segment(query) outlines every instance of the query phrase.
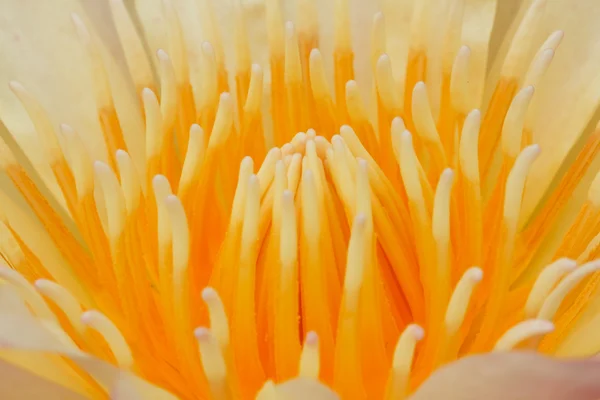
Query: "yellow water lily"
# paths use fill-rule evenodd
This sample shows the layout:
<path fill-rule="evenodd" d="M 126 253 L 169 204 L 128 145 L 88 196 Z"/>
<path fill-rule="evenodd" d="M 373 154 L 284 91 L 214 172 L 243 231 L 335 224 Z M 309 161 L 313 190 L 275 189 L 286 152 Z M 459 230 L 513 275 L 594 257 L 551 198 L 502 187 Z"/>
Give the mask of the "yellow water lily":
<path fill-rule="evenodd" d="M 600 399 L 600 362 L 592 357 L 600 352 L 600 129 L 595 127 L 600 99 L 600 1 L 589 0 L 295 0 L 62 0 L 47 2 L 4 0 L 0 22 L 0 119 L 0 256 L 0 396 L 7 399 L 413 399 Z"/>

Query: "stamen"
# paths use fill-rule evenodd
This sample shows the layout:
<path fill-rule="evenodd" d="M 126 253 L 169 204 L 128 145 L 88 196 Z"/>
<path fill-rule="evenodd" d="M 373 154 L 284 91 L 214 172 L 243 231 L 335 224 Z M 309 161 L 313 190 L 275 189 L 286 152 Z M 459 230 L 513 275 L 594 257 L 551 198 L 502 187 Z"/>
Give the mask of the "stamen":
<path fill-rule="evenodd" d="M 202 291 L 202 297 L 207 306 L 209 311 L 211 332 L 218 341 L 222 349 L 228 348 L 229 344 L 229 325 L 223 304 L 217 292 L 213 288 L 207 287 Z"/>
<path fill-rule="evenodd" d="M 366 109 L 357 84 L 355 81 L 348 81 L 346 84 L 346 103 L 351 123 L 355 127 L 357 135 L 361 143 L 372 157 L 377 157 L 377 152 L 378 148 L 377 137 L 369 119 Z M 341 130 L 343 127 L 339 129 L 342 136 Z"/>
<path fill-rule="evenodd" d="M 554 324 L 549 321 L 541 319 L 530 320 L 524 321 L 516 325 L 507 331 L 496 343 L 493 350 L 495 352 L 505 352 L 510 351 L 517 347 L 521 343 L 531 339 L 548 334 L 554 330 Z"/>
<path fill-rule="evenodd" d="M 61 309 L 72 325 L 78 333 L 82 334 L 85 328 L 80 318 L 82 312 L 82 308 L 78 301 L 70 292 L 60 285 L 49 280 L 43 279 L 38 279 L 35 283 L 35 289 L 43 295 L 48 298 Z"/>
<path fill-rule="evenodd" d="M 315 331 L 310 331 L 307 335 L 302 349 L 299 366 L 299 371 L 298 375 L 301 377 L 305 377 L 315 379 L 319 379 L 320 367 L 319 344 L 318 336 Z"/>
<path fill-rule="evenodd" d="M 503 64 L 501 75 L 505 77 L 520 77 L 526 71 L 528 59 L 527 55 L 530 51 L 535 33 L 543 20 L 544 10 L 546 4 L 546 0 L 535 0 L 529 7 L 514 36 Z"/>
<path fill-rule="evenodd" d="M 450 287 L 446 284 L 450 282 L 450 263 L 451 259 L 450 248 L 450 204 L 454 174 L 451 169 L 445 169 L 440 178 L 435 195 L 432 219 L 432 232 L 436 243 L 437 267 L 436 281 L 438 282 L 435 298 L 443 305 L 440 311 L 443 313 L 443 309 L 450 297 Z"/>
<path fill-rule="evenodd" d="M 400 100 L 395 91 L 394 77 L 393 77 L 391 61 L 387 54 L 383 54 L 378 59 L 375 72 L 375 78 L 378 93 L 385 107 L 388 111 L 388 113 L 394 116 L 400 116 L 401 105 Z M 384 140 L 381 136 L 379 140 Z"/>
<path fill-rule="evenodd" d="M 459 196 L 458 207 L 459 219 L 462 223 L 462 228 L 459 235 L 453 235 L 453 243 L 457 243 L 461 247 L 461 251 L 457 252 L 458 260 L 458 274 L 452 277 L 456 280 L 464 270 L 472 265 L 479 265 L 482 261 L 483 237 L 483 204 L 481 196 L 478 147 L 479 139 L 479 132 L 481 121 L 481 114 L 479 110 L 473 110 L 466 116 L 460 141 L 459 154 L 459 174 L 457 183 Z M 454 225 L 452 233 L 456 232 L 456 225 Z"/>
<path fill-rule="evenodd" d="M 365 215 L 360 214 L 355 217 L 348 247 L 347 265 L 343 288 L 343 295 L 339 317 L 337 336 L 335 344 L 334 387 L 339 396 L 364 396 L 364 387 L 362 379 L 358 337 L 358 322 L 357 318 L 360 290 L 362 285 L 364 270 L 366 266 L 366 224 L 367 220 Z"/>
<path fill-rule="evenodd" d="M 72 13 L 72 19 L 80 39 L 87 52 L 89 59 L 96 100 L 96 105 L 100 122 L 109 156 L 109 161 L 112 168 L 117 168 L 114 157 L 117 149 L 127 149 L 113 101 L 111 89 L 108 74 L 104 65 L 99 45 L 96 38 L 90 34 L 87 28 L 78 15 Z"/>
<path fill-rule="evenodd" d="M 458 282 L 453 292 L 447 307 L 445 318 L 445 323 L 446 331 L 449 337 L 456 335 L 461 327 L 468 309 L 471 297 L 476 286 L 483 278 L 483 271 L 477 267 L 473 267 L 466 271 Z"/>
<path fill-rule="evenodd" d="M 117 327 L 105 315 L 98 311 L 94 310 L 84 312 L 81 316 L 81 321 L 84 325 L 93 329 L 99 333 L 104 339 L 108 345 L 119 367 L 127 369 L 131 368 L 134 364 L 134 360 L 130 349 L 125 339 Z"/>
<path fill-rule="evenodd" d="M 163 13 L 165 20 L 168 42 L 168 51 L 173 65 L 175 77 L 178 85 L 185 83 L 187 83 L 189 74 L 188 69 L 188 63 L 182 29 L 180 20 L 172 0 L 162 0 Z"/>
<path fill-rule="evenodd" d="M 213 125 L 216 111 L 215 105 L 218 103 L 220 94 L 218 84 L 218 68 L 214 49 L 208 41 L 201 44 L 201 61 L 203 66 L 198 86 L 201 90 L 199 97 L 196 102 L 196 106 L 197 121 L 199 121 L 199 125 L 206 129 L 209 136 Z"/>
<path fill-rule="evenodd" d="M 160 156 L 163 145 L 164 135 L 162 113 L 156 96 L 151 89 L 145 88 L 142 92 L 142 97 L 144 108 L 146 127 L 145 135 L 146 139 L 146 174 L 148 181 L 161 171 L 160 160 Z"/>
<path fill-rule="evenodd" d="M 126 62 L 132 79 L 135 85 L 137 94 L 140 94 L 144 88 L 150 88 L 154 87 L 154 78 L 151 65 L 141 39 L 134 25 L 123 0 L 111 0 L 109 3 L 112 14 L 112 18 L 124 53 Z"/>
<path fill-rule="evenodd" d="M 413 89 L 412 100 L 412 118 L 416 128 L 417 132 L 425 142 L 426 148 L 430 154 L 430 166 L 428 170 L 430 181 L 433 182 L 437 179 L 440 173 L 448 164 L 446 159 L 446 155 L 434 122 L 425 84 L 422 82 L 418 82 Z"/>
<path fill-rule="evenodd" d="M 190 126 L 186 156 L 183 165 L 177 193 L 179 198 L 185 203 L 190 200 L 191 192 L 192 191 L 194 182 L 198 182 L 200 175 L 200 169 L 204 160 L 204 156 L 206 148 L 204 131 L 197 123 Z"/>
<path fill-rule="evenodd" d="M 221 349 L 217 340 L 210 330 L 203 327 L 195 329 L 194 334 L 198 342 L 201 360 L 205 376 L 208 381 L 212 398 L 215 400 L 225 400 L 232 398 L 231 389 L 228 383 L 227 370 Z"/>
<path fill-rule="evenodd" d="M 261 112 L 261 104 L 263 96 L 263 69 L 257 64 L 253 64 L 251 70 L 251 76 L 245 104 L 242 113 L 242 127 L 241 131 L 242 149 L 243 153 L 252 157 L 257 163 L 261 163 L 265 156 L 265 139 L 262 125 Z"/>
<path fill-rule="evenodd" d="M 238 107 L 238 112 L 241 117 L 243 109 L 248 93 L 251 70 L 251 55 L 246 20 L 241 0 L 235 0 L 233 3 L 234 25 L 233 40 L 234 40 L 236 96 Z"/>
<path fill-rule="evenodd" d="M 600 270 L 600 262 L 596 261 L 594 262 L 590 262 L 577 268 L 563 279 L 547 297 L 538 313 L 537 318 L 550 321 L 553 320 L 556 313 L 564 298 L 584 279 L 596 271 Z"/>
<path fill-rule="evenodd" d="M 279 0 L 266 0 L 266 15 L 267 33 L 269 45 L 271 80 L 271 113 L 273 124 L 273 133 L 286 132 L 285 90 L 284 77 L 285 43 L 285 34 L 282 13 Z M 275 141 L 274 146 L 282 146 L 284 142 Z"/>
<path fill-rule="evenodd" d="M 299 306 L 298 301 L 299 297 L 298 288 L 298 242 L 296 220 L 296 212 L 294 206 L 294 201 L 292 193 L 286 190 L 282 195 L 281 206 L 281 226 L 279 242 L 281 247 L 279 251 L 281 264 L 279 281 L 274 284 L 279 289 L 275 299 L 274 332 L 273 338 L 275 366 L 275 373 L 277 380 L 281 381 L 296 376 L 301 349 L 299 339 L 298 324 Z"/>
<path fill-rule="evenodd" d="M 107 217 L 107 229 L 106 234 L 109 238 L 113 247 L 113 251 L 117 251 L 114 247 L 119 236 L 123 230 L 125 222 L 126 209 L 125 204 L 125 199 L 121 187 L 117 178 L 112 169 L 106 164 L 99 161 L 94 162 L 94 174 L 97 185 L 100 189 L 103 197 L 103 203 L 106 209 Z"/>
<path fill-rule="evenodd" d="M 474 102 L 470 95 L 469 84 L 469 67 L 471 55 L 470 47 L 462 46 L 457 53 L 453 66 L 451 75 L 450 84 L 451 103 L 453 108 L 461 115 L 465 115 L 474 108 Z"/>
<path fill-rule="evenodd" d="M 425 332 L 419 325 L 413 324 L 407 326 L 401 335 L 396 345 L 393 357 L 392 366 L 390 370 L 386 387 L 385 400 L 401 400 L 407 398 L 409 391 L 409 383 L 415 350 L 417 343 L 423 339 Z"/>
<path fill-rule="evenodd" d="M 538 145 L 533 145 L 524 149 L 517 158 L 507 178 L 503 210 L 502 229 L 500 248 L 494 261 L 491 280 L 490 295 L 486 308 L 480 332 L 475 343 L 479 346 L 485 346 L 498 322 L 498 318 L 511 283 L 511 263 L 513 259 L 514 246 L 526 178 L 533 163 L 541 151 Z"/>
<path fill-rule="evenodd" d="M 177 113 L 177 87 L 174 67 L 170 57 L 164 50 L 160 49 L 157 52 L 157 57 L 159 61 L 159 67 L 161 83 L 160 90 L 160 108 L 163 119 L 163 125 L 162 127 L 164 134 L 168 135 L 170 130 L 173 129 Z"/>
<path fill-rule="evenodd" d="M 76 14 L 72 14 L 71 17 L 79 37 L 88 55 L 93 78 L 94 92 L 96 99 L 96 106 L 100 109 L 107 107 L 112 107 L 113 103 L 109 81 L 107 73 L 103 63 L 99 47 L 95 40 L 90 33 L 81 18 Z M 109 154 L 112 152 L 109 147 Z M 114 154 L 115 148 L 112 153 Z"/>
<path fill-rule="evenodd" d="M 554 57 L 555 53 L 554 49 L 545 49 L 534 59 L 527 72 L 523 81 L 523 87 L 531 86 L 536 87 L 539 83 L 550 65 Z"/>
<path fill-rule="evenodd" d="M 286 44 L 285 49 L 284 80 L 286 87 L 287 110 L 289 119 L 288 124 L 288 130 L 294 132 L 302 131 L 308 128 L 308 114 L 307 103 L 304 94 L 303 86 L 302 69 L 297 35 L 293 23 L 289 22 L 286 25 Z M 289 137 L 280 137 L 279 139 L 283 142 L 289 141 Z M 275 132 L 276 135 L 286 133 L 288 132 Z"/>
<path fill-rule="evenodd" d="M 354 70 L 353 65 L 354 55 L 351 42 L 351 32 L 349 0 L 335 0 L 334 5 L 334 68 L 335 96 L 337 104 L 338 114 L 342 120 L 347 120 L 347 112 L 345 102 L 345 88 L 346 82 L 354 79 Z"/>
<path fill-rule="evenodd" d="M 203 36 L 205 37 L 207 42 L 213 45 L 216 63 L 218 70 L 218 94 L 228 90 L 227 75 L 225 65 L 225 50 L 222 41 L 221 36 L 219 32 L 212 1 L 208 0 L 201 0 L 199 6 L 199 10 L 203 10 L 200 15 Z"/>
<path fill-rule="evenodd" d="M 312 49 L 309 58 L 309 70 L 311 87 L 315 101 L 317 117 L 319 125 L 319 131 L 324 133 L 325 137 L 331 137 L 337 128 L 338 121 L 335 110 L 334 105 L 328 86 L 324 68 L 322 55 L 318 49 Z"/>
<path fill-rule="evenodd" d="M 244 395 L 253 395 L 258 389 L 260 382 L 264 382 L 264 374 L 258 351 L 258 344 L 256 322 L 254 315 L 255 305 L 255 265 L 258 253 L 258 244 L 256 238 L 258 234 L 260 209 L 260 192 L 259 181 L 257 175 L 252 175 L 248 182 L 240 249 L 239 267 L 231 319 L 232 346 L 237 368 L 243 368 L 247 373 L 242 376 L 241 388 Z"/>
<path fill-rule="evenodd" d="M 314 170 L 303 168 L 301 187 L 302 193 L 301 202 L 302 219 L 300 281 L 312 283 L 308 285 L 301 285 L 302 299 L 302 312 L 303 330 L 308 331 L 315 331 L 323 344 L 324 352 L 322 356 L 323 372 L 328 380 L 330 377 L 332 366 L 334 343 L 334 328 L 335 308 L 335 299 L 340 300 L 339 285 L 335 287 L 337 276 L 333 283 L 321 265 L 332 263 L 332 253 L 323 243 L 322 235 L 326 235 L 322 206 L 323 198 L 320 194 L 317 182 L 319 180 Z"/>
<path fill-rule="evenodd" d="M 34 314 L 40 318 L 56 323 L 58 323 L 57 318 L 40 295 L 28 281 L 17 271 L 0 265 L 0 278 L 8 282 L 16 288 L 20 295 L 31 308 Z"/>
<path fill-rule="evenodd" d="M 161 290 L 163 302 L 171 298 L 169 295 L 172 283 L 170 278 L 172 265 L 171 246 L 172 234 L 170 225 L 164 200 L 173 193 L 166 177 L 162 175 L 156 175 L 152 181 L 157 213 L 158 257 L 158 268 Z M 165 307 L 170 308 L 165 303 Z"/>
<path fill-rule="evenodd" d="M 533 86 L 527 86 L 516 94 L 507 112 L 502 129 L 502 148 L 505 154 L 512 159 L 516 158 L 521 149 L 522 138 L 521 139 L 528 108 L 534 93 L 534 89 Z"/>
<path fill-rule="evenodd" d="M 78 200 L 81 201 L 93 191 L 93 164 L 80 136 L 69 126 L 65 124 L 61 124 L 59 134 L 61 146 L 74 178 Z"/>
<path fill-rule="evenodd" d="M 12 80 L 9 85 L 13 93 L 17 96 L 27 112 L 41 141 L 41 144 L 48 158 L 48 162 L 51 166 L 55 163 L 59 162 L 63 158 L 61 148 L 57 139 L 53 125 L 46 112 L 36 99 L 25 88 L 21 83 Z"/>
<path fill-rule="evenodd" d="M 544 268 L 536 280 L 532 288 L 524 308 L 525 314 L 525 318 L 533 318 L 537 316 L 545 301 L 556 285 L 566 274 L 572 272 L 578 264 L 574 261 L 569 259 L 564 258 L 558 260 Z"/>
<path fill-rule="evenodd" d="M 128 153 L 123 150 L 117 150 L 116 157 L 121 185 L 124 195 L 126 210 L 130 216 L 138 207 L 140 203 L 142 194 L 138 174 Z"/>

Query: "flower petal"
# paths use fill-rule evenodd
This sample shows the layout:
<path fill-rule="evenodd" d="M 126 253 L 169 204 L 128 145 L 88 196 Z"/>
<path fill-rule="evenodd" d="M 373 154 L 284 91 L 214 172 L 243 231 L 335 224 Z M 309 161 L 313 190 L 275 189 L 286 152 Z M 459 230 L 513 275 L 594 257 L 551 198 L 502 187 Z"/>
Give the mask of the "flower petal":
<path fill-rule="evenodd" d="M 566 400 L 570 399 L 587 400 L 597 400 L 600 396 L 600 381 L 597 377 L 600 373 L 600 361 L 595 360 L 577 361 L 556 361 L 531 353 L 515 353 L 482 355 L 464 358 L 440 369 L 425 382 L 410 399 L 415 400 L 432 400 L 436 399 L 455 400 L 513 400 L 521 399 L 536 400 Z"/>

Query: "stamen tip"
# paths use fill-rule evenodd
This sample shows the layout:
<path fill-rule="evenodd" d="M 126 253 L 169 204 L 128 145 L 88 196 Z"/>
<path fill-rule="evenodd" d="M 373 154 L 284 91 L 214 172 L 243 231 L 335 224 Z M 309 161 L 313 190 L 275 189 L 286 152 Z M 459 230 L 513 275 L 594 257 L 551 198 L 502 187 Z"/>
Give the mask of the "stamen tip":
<path fill-rule="evenodd" d="M 92 320 L 96 318 L 98 314 L 100 314 L 98 311 L 94 310 L 89 310 L 84 312 L 83 312 L 81 316 L 81 322 L 86 325 L 89 325 L 92 321 Z"/>
<path fill-rule="evenodd" d="M 97 160 L 95 161 L 94 162 L 94 170 L 98 172 L 103 172 L 110 171 L 110 167 L 105 163 L 101 161 Z"/>
<path fill-rule="evenodd" d="M 318 344 L 318 335 L 315 331 L 311 331 L 307 333 L 306 338 L 306 344 L 314 346 L 314 345 Z"/>
<path fill-rule="evenodd" d="M 471 50 L 469 46 L 465 45 L 462 45 L 459 50 L 458 55 L 463 56 L 468 56 L 471 54 Z"/>
<path fill-rule="evenodd" d="M 413 337 L 415 341 L 419 341 L 423 339 L 425 335 L 425 331 L 424 330 L 420 325 L 414 324 L 410 324 L 407 328 Z"/>
<path fill-rule="evenodd" d="M 283 191 L 282 196 L 284 201 L 293 201 L 294 196 L 292 191 L 287 189 Z M 307 172 L 309 172 L 308 170 Z"/>
<path fill-rule="evenodd" d="M 386 63 L 390 63 L 391 61 L 389 56 L 385 53 L 383 53 L 383 54 L 379 56 L 377 63 L 378 66 Z"/>
<path fill-rule="evenodd" d="M 354 224 L 355 224 L 358 226 L 363 226 L 366 224 L 366 220 L 367 220 L 366 216 L 364 213 L 361 213 L 357 214 L 354 220 Z"/>
<path fill-rule="evenodd" d="M 538 325 L 540 329 L 540 331 L 543 331 L 547 333 L 553 332 L 555 330 L 555 326 L 553 322 L 546 320 L 540 319 L 538 323 Z"/>
<path fill-rule="evenodd" d="M 259 64 L 253 63 L 251 67 L 251 72 L 254 74 L 261 74 L 263 72 L 262 68 Z"/>
<path fill-rule="evenodd" d="M 37 289 L 42 289 L 48 286 L 49 283 L 51 283 L 49 280 L 45 279 L 37 279 L 34 283 L 34 287 Z"/>
<path fill-rule="evenodd" d="M 201 295 L 203 300 L 206 301 L 208 301 L 216 299 L 218 296 L 218 295 L 215 289 L 211 287 L 205 287 L 202 291 Z"/>
<path fill-rule="evenodd" d="M 471 281 L 476 282 L 480 282 L 483 278 L 483 271 L 481 268 L 477 267 L 472 267 L 466 272 L 465 273 Z"/>
<path fill-rule="evenodd" d="M 357 161 L 358 165 L 361 169 L 366 170 L 368 166 L 368 164 L 366 160 L 362 158 L 358 157 L 357 156 Z"/>
<path fill-rule="evenodd" d="M 12 80 L 9 82 L 9 86 L 12 91 L 24 91 L 25 89 L 23 85 L 18 81 L 14 80 Z"/>
<path fill-rule="evenodd" d="M 478 109 L 473 109 L 473 111 L 472 109 L 468 115 L 468 117 L 481 119 L 481 111 Z"/>
<path fill-rule="evenodd" d="M 158 49 L 156 54 L 159 59 L 159 60 L 164 61 L 168 61 L 169 59 L 169 57 L 167 53 L 164 49 Z"/>
<path fill-rule="evenodd" d="M 198 341 L 208 341 L 210 338 L 210 331 L 208 328 L 204 327 L 199 327 L 195 329 L 194 330 L 194 335 Z"/>
<path fill-rule="evenodd" d="M 60 132 L 66 135 L 70 135 L 74 134 L 74 132 L 73 128 L 69 125 L 65 123 L 61 123 L 59 126 L 60 130 Z"/>
<path fill-rule="evenodd" d="M 321 57 L 321 52 L 316 48 L 315 48 L 310 51 L 310 58 L 311 60 L 316 59 L 320 59 Z"/>
<path fill-rule="evenodd" d="M 445 168 L 442 173 L 441 176 L 442 179 L 449 180 L 453 179 L 454 175 L 454 171 L 450 168 Z"/>

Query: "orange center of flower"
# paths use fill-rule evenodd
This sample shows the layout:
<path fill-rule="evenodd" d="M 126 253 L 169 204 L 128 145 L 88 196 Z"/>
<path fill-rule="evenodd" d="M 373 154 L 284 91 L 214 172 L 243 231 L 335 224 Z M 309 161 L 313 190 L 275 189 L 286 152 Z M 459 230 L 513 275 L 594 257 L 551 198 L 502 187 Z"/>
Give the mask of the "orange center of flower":
<path fill-rule="evenodd" d="M 404 81 L 399 83 L 391 60 L 384 52 L 383 17 L 374 16 L 372 58 L 376 112 L 372 119 L 354 76 L 347 0 L 336 1 L 333 92 L 329 90 L 312 2 L 301 1 L 298 25 L 283 23 L 277 0 L 267 3 L 270 62 L 268 80 L 259 65 L 251 65 L 243 15 L 236 4 L 236 66 L 231 90 L 222 48 L 209 13 L 206 23 L 214 43 L 200 45 L 204 70 L 192 79 L 178 17 L 169 0 L 164 3 L 170 48 L 157 52 L 158 79 L 156 83 L 136 30 L 121 1 L 111 1 L 114 18 L 143 111 L 145 150 L 144 165 L 136 165 L 130 156 L 97 42 L 77 16 L 74 23 L 90 58 L 99 118 L 108 151 L 107 162 L 92 162 L 79 136 L 66 124 L 57 132 L 36 100 L 18 83 L 11 84 L 35 125 L 68 209 L 64 210 L 48 201 L 44 185 L 4 141 L 0 147 L 1 164 L 43 225 L 62 261 L 61 268 L 85 289 L 74 298 L 48 263 L 34 254 L 21 232 L 41 228 L 27 222 L 17 230 L 3 214 L 1 254 L 12 270 L 1 270 L 2 278 L 16 286 L 36 316 L 54 320 L 81 350 L 131 369 L 182 398 L 253 398 L 265 384 L 260 396 L 270 398 L 271 384 L 299 375 L 322 380 L 345 399 L 403 399 L 439 366 L 469 353 L 527 348 L 554 353 L 592 296 L 600 279 L 598 271 L 600 211 L 600 181 L 589 167 L 600 148 L 600 131 L 574 147 L 533 214 L 524 215 L 521 205 L 529 169 L 540 152 L 528 122 L 528 110 L 535 88 L 549 65 L 563 33 L 553 33 L 532 60 L 523 59 L 528 35 L 536 26 L 541 2 L 534 2 L 515 37 L 487 111 L 482 115 L 469 82 L 472 49 L 459 46 L 463 3 L 455 2 L 448 15 L 438 116 L 433 113 L 426 84 L 427 56 L 419 26 L 422 10 L 417 7 Z M 74 366 L 89 397 L 105 397 L 94 381 Z M 568 203 L 582 182 L 591 187 L 585 205 Z M 263 99 L 270 101 L 270 111 L 263 111 Z"/>

